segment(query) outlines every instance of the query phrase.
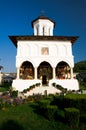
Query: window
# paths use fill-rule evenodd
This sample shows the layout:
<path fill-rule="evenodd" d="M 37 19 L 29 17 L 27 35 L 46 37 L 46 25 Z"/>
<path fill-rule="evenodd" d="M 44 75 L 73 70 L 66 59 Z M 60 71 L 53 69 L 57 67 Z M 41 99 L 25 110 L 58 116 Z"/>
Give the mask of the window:
<path fill-rule="evenodd" d="M 38 35 L 38 26 L 37 28 L 37 37 Z"/>
<path fill-rule="evenodd" d="M 43 28 L 43 37 L 44 35 L 45 30 L 43 26 Z"/>
<path fill-rule="evenodd" d="M 44 55 L 48 55 L 49 53 L 49 48 L 47 47 L 43 47 L 41 50 L 41 54 Z"/>

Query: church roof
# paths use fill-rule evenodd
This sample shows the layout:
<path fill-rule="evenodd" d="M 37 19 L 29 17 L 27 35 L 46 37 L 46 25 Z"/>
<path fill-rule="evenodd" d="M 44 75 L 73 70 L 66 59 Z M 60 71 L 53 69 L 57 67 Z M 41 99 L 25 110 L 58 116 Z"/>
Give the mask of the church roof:
<path fill-rule="evenodd" d="M 40 19 L 48 20 L 54 23 L 54 28 L 55 26 L 55 21 L 54 21 L 51 19 L 45 16 L 46 15 L 42 15 L 36 18 L 36 19 L 31 22 L 33 28 L 33 23 Z"/>
<path fill-rule="evenodd" d="M 28 41 L 26 40 L 31 41 L 71 41 L 72 44 L 74 44 L 74 43 L 78 38 L 78 36 L 9 36 L 10 40 L 13 42 L 16 47 L 17 47 L 17 42 L 20 41 Z"/>

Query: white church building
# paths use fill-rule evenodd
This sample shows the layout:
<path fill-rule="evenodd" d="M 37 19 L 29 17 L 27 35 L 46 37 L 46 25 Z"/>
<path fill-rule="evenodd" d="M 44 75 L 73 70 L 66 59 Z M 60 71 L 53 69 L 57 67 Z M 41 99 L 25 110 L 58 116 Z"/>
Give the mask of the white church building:
<path fill-rule="evenodd" d="M 40 92 L 41 86 L 44 90 L 44 88 L 48 88 L 51 94 L 53 90 L 52 82 L 62 86 L 63 87 L 68 89 L 69 90 L 77 90 L 79 89 L 79 85 L 77 80 L 73 78 L 74 58 L 73 54 L 72 53 L 72 46 L 78 38 L 77 36 L 53 36 L 53 31 L 55 27 L 55 22 L 49 18 L 43 15 L 40 16 L 31 22 L 34 33 L 34 34 L 30 36 L 31 35 L 23 36 L 9 36 L 9 37 L 16 47 L 17 49 L 16 62 L 17 76 L 15 80 L 13 80 L 12 86 L 17 90 L 22 91 L 32 85 L 37 83 L 41 83 L 39 90 Z"/>

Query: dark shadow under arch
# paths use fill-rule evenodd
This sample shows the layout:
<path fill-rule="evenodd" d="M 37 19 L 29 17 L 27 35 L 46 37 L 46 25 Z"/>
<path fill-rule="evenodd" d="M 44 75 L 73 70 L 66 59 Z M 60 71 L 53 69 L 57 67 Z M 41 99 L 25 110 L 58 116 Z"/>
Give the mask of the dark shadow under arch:
<path fill-rule="evenodd" d="M 38 79 L 41 79 L 42 80 L 42 84 L 48 84 L 48 82 L 51 78 L 52 80 L 52 68 L 50 64 L 48 62 L 44 61 L 45 62 L 41 62 L 38 68 Z"/>

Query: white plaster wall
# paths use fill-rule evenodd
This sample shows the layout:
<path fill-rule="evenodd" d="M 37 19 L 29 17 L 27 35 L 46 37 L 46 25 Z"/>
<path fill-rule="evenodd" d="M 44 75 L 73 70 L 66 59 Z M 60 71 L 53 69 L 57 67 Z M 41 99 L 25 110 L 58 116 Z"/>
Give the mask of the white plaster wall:
<path fill-rule="evenodd" d="M 71 42 L 61 41 L 19 41 L 18 44 L 17 52 L 16 61 L 16 67 L 20 67 L 23 62 L 25 61 L 29 61 L 34 65 L 32 66 L 37 66 L 35 67 L 39 66 L 40 63 L 44 61 L 46 61 L 50 63 L 52 67 L 55 67 L 60 61 L 64 61 L 68 63 L 70 67 L 73 67 L 74 65 L 74 59 L 72 53 L 72 49 Z M 49 54 L 47 55 L 43 55 L 41 54 L 41 50 L 43 47 L 47 47 L 49 50 Z"/>
<path fill-rule="evenodd" d="M 67 79 L 63 80 L 59 79 L 61 80 L 57 79 L 53 79 L 49 81 L 49 86 L 53 85 L 51 84 L 53 83 L 57 83 L 55 84 L 60 85 L 64 88 L 67 88 L 67 90 L 79 90 L 79 83 L 77 79 Z"/>
<path fill-rule="evenodd" d="M 60 85 L 64 88 L 67 88 L 67 90 L 79 90 L 79 84 L 77 80 L 75 79 L 71 79 L 61 80 L 57 80 L 53 79 L 49 81 L 49 87 L 41 87 L 41 86 L 36 88 L 33 90 L 31 91 L 33 92 L 29 91 L 31 92 L 27 94 L 32 95 L 33 95 L 33 93 L 35 94 L 40 93 L 44 93 L 45 89 L 46 90 L 50 93 L 59 93 L 58 89 L 54 88 L 52 88 L 52 83 L 55 83 Z M 42 84 L 41 83 L 41 80 L 36 79 L 38 80 L 21 80 L 23 79 L 17 80 L 18 79 L 14 80 L 13 81 L 12 85 L 14 89 L 20 91 L 20 92 L 27 88 L 28 88 L 32 85 L 38 83 Z"/>

